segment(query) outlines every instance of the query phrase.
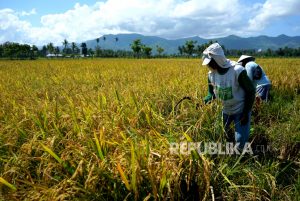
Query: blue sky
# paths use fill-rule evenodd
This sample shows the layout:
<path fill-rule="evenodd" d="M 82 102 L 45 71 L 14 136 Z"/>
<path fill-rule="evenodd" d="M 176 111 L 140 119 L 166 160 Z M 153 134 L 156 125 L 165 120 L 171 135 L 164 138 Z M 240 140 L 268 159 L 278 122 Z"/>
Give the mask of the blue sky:
<path fill-rule="evenodd" d="M 98 1 L 90 0 L 86 0 L 84 1 L 80 0 L 76 1 L 70 0 L 0 0 L 0 9 L 6 8 L 10 8 L 18 12 L 26 11 L 30 11 L 33 9 L 35 9 L 37 13 L 34 15 L 29 16 L 22 18 L 28 20 L 32 23 L 33 26 L 41 26 L 40 19 L 43 15 L 58 13 L 62 13 L 67 11 L 72 8 L 73 8 L 76 3 L 91 5 Z"/>
<path fill-rule="evenodd" d="M 85 40 L 97 38 L 105 34 L 130 33 L 138 33 L 146 35 L 153 35 L 171 39 L 193 36 L 199 36 L 205 38 L 211 38 L 227 36 L 233 34 L 243 37 L 263 35 L 274 36 L 285 34 L 291 36 L 300 35 L 300 0 L 104 0 L 100 1 L 82 0 L 0 0 L 0 43 L 8 41 L 41 45 L 51 42 L 58 44 L 65 38 L 69 41 L 80 42 Z"/>

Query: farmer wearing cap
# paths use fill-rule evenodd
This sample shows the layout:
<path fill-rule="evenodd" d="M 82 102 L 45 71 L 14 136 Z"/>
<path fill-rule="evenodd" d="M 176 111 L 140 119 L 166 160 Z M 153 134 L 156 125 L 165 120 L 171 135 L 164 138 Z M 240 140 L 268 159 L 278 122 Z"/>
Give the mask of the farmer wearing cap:
<path fill-rule="evenodd" d="M 203 61 L 202 65 L 207 65 L 210 70 L 208 74 L 208 94 L 203 101 L 207 103 L 216 98 L 222 100 L 223 106 L 223 123 L 227 134 L 230 124 L 234 121 L 235 129 L 235 139 L 236 143 L 239 143 L 239 149 L 243 149 L 245 144 L 248 140 L 250 129 L 250 123 L 251 111 L 255 96 L 255 89 L 244 68 L 240 65 L 226 58 L 222 48 L 218 43 L 214 43 L 204 50 L 203 55 Z"/>
<path fill-rule="evenodd" d="M 240 63 L 246 69 L 248 76 L 251 80 L 253 84 L 256 88 L 256 96 L 258 101 L 262 100 L 264 101 L 268 101 L 270 88 L 271 88 L 271 83 L 270 81 L 261 67 L 261 66 L 254 62 L 255 60 L 255 58 L 251 56 L 245 55 L 243 55 L 239 58 L 238 63 Z"/>

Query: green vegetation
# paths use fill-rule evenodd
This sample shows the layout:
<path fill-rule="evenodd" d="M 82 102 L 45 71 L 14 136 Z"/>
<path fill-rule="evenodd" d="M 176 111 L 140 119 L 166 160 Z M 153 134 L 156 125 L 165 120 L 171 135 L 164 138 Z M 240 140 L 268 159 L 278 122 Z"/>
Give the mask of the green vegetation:
<path fill-rule="evenodd" d="M 126 50 L 120 50 L 102 49 L 99 45 L 100 38 L 95 38 L 97 45 L 93 47 L 88 46 L 85 42 L 78 44 L 74 42 L 70 43 L 65 38 L 62 42 L 63 47 L 55 46 L 51 42 L 43 46 L 39 49 L 34 45 L 23 44 L 8 42 L 0 44 L 0 58 L 9 59 L 34 59 L 46 57 L 52 58 L 56 57 L 65 58 L 93 57 L 112 58 L 110 57 L 119 58 L 167 58 L 185 57 L 183 58 L 197 57 L 201 57 L 204 50 L 211 44 L 218 41 L 211 40 L 206 43 L 198 44 L 196 40 L 186 40 L 184 45 L 178 46 L 178 52 L 173 54 L 167 54 L 169 53 L 161 54 L 166 50 L 159 45 L 156 45 L 151 47 L 144 44 L 141 39 L 134 39 L 130 45 L 132 51 Z M 255 49 L 248 49 L 242 50 L 238 49 L 227 49 L 223 44 L 222 47 L 226 55 L 229 56 L 238 57 L 243 54 L 258 57 L 300 57 L 300 48 L 292 48 L 286 47 L 275 50 L 269 49 L 263 51 L 259 51 Z M 115 47 L 117 47 L 119 39 L 116 37 L 110 40 L 114 40 Z M 106 41 L 106 37 L 102 37 L 104 43 Z M 153 54 L 152 50 L 157 51 Z"/>
<path fill-rule="evenodd" d="M 251 140 L 254 146 L 267 145 L 268 151 L 263 154 L 246 156 L 212 155 L 198 155 L 195 151 L 188 155 L 170 154 L 170 143 L 183 141 L 206 142 L 224 142 L 225 138 L 220 117 L 220 103 L 216 101 L 208 105 L 203 105 L 201 99 L 207 94 L 207 68 L 201 67 L 199 59 L 157 59 L 153 60 L 139 59 L 49 60 L 27 61 L 0 61 L 0 200 L 181 200 L 300 200 L 299 153 L 300 131 L 300 59 L 261 59 L 256 60 L 263 67 L 273 84 L 271 102 L 254 109 L 252 121 Z M 185 100 L 175 109 L 176 103 L 184 96 L 192 96 L 192 101 Z M 198 102 L 199 108 L 194 107 Z"/>
<path fill-rule="evenodd" d="M 142 56 L 149 58 L 151 57 L 152 52 L 152 48 L 147 46 L 142 43 L 140 39 L 137 39 L 133 41 L 131 45 L 130 45 L 135 57 L 140 58 Z M 158 54 L 160 55 L 162 50 L 158 48 L 160 53 Z"/>

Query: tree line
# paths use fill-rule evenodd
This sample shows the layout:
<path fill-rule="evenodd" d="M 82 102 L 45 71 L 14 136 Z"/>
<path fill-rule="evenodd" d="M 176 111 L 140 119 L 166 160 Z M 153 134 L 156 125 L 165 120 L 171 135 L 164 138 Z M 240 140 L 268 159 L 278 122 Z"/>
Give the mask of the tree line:
<path fill-rule="evenodd" d="M 287 47 L 276 49 L 278 50 L 273 50 L 269 48 L 267 50 L 261 51 L 263 50 L 247 49 L 242 50 L 232 49 L 226 49 L 224 45 L 221 45 L 224 51 L 226 56 L 237 57 L 241 56 L 242 55 L 249 55 L 261 57 L 299 57 L 300 55 L 300 47 L 296 48 L 291 48 Z M 218 42 L 210 40 L 209 42 L 199 45 L 197 45 L 197 41 L 188 40 L 190 41 L 186 41 L 184 45 L 178 47 L 178 49 L 179 55 L 188 57 L 197 56 L 201 56 L 203 51 L 210 45 L 215 42 Z"/>
<path fill-rule="evenodd" d="M 51 42 L 46 45 L 44 45 L 40 48 L 34 45 L 31 46 L 27 44 L 21 44 L 13 42 L 6 42 L 0 45 L 0 58 L 21 59 L 35 59 L 39 57 L 66 57 L 70 58 L 87 57 L 127 57 L 148 58 L 153 57 L 152 52 L 152 48 L 142 43 L 140 39 L 134 40 L 130 46 L 133 51 L 121 50 L 102 49 L 99 45 L 100 38 L 96 39 L 97 44 L 95 48 L 88 48 L 87 44 L 84 42 L 80 44 L 77 44 L 74 42 L 69 43 L 65 38 L 61 47 L 55 45 Z M 157 55 L 153 55 L 159 57 L 163 56 L 162 53 L 164 50 L 163 48 L 157 45 L 156 47 Z M 115 42 L 119 41 L 118 37 L 114 38 Z M 107 37 L 103 36 L 102 38 L 105 42 L 106 38 Z"/>
<path fill-rule="evenodd" d="M 103 49 L 99 46 L 100 38 L 96 38 L 96 42 L 97 44 L 95 48 L 88 48 L 86 43 L 77 44 L 74 42 L 69 43 L 65 38 L 61 47 L 56 46 L 51 42 L 46 45 L 43 45 L 40 49 L 34 45 L 22 44 L 11 42 L 6 42 L 0 45 L 0 58 L 19 59 L 35 59 L 39 57 L 67 57 L 71 58 L 86 57 L 121 57 L 133 58 L 131 57 L 140 58 L 175 57 L 201 57 L 204 50 L 211 44 L 218 41 L 212 41 L 202 44 L 197 44 L 197 41 L 187 40 L 184 45 L 178 47 L 178 53 L 169 55 L 164 53 L 165 49 L 158 45 L 154 48 L 153 48 L 142 43 L 140 39 L 134 39 L 130 45 L 132 51 L 122 50 L 117 50 Z M 223 46 L 226 56 L 238 57 L 242 54 L 265 57 L 300 57 L 300 48 L 292 48 L 286 47 L 275 50 L 269 49 L 262 51 L 258 51 L 254 49 L 239 50 L 231 49 L 227 49 Z M 114 39 L 117 44 L 119 40 L 116 36 Z M 102 39 L 105 41 L 107 37 L 103 36 Z M 155 50 L 156 54 L 153 54 L 153 50 Z"/>

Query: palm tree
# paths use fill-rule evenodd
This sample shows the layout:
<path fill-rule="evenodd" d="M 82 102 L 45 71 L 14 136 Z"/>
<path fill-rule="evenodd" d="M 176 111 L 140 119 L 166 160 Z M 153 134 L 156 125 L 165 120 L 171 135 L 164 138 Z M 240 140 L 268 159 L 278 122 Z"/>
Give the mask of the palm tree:
<path fill-rule="evenodd" d="M 52 42 L 51 42 L 47 44 L 47 48 L 48 52 L 52 54 L 54 51 L 54 47 Z"/>
<path fill-rule="evenodd" d="M 97 46 L 98 47 L 99 42 L 100 38 L 96 38 Z"/>
<path fill-rule="evenodd" d="M 64 50 L 63 50 L 66 54 L 66 50 L 67 48 L 69 43 L 68 42 L 65 38 L 63 42 L 62 42 L 64 46 Z"/>
<path fill-rule="evenodd" d="M 98 46 L 100 39 L 101 38 L 96 38 L 97 45 L 96 50 L 96 55 L 98 58 L 100 50 L 99 49 L 99 44 Z"/>
<path fill-rule="evenodd" d="M 54 50 L 55 55 L 56 55 L 57 57 L 60 52 L 60 50 L 58 46 L 57 46 Z"/>
<path fill-rule="evenodd" d="M 104 35 L 103 38 L 104 42 L 106 39 L 106 37 Z"/>
<path fill-rule="evenodd" d="M 115 37 L 115 42 L 117 43 L 119 39 L 117 38 L 119 37 Z M 116 43 L 115 45 L 115 51 L 117 51 L 117 48 L 118 50 Z"/>
<path fill-rule="evenodd" d="M 72 52 L 73 56 L 75 53 L 76 48 L 77 50 L 77 46 L 75 42 L 72 42 L 71 44 Z"/>

